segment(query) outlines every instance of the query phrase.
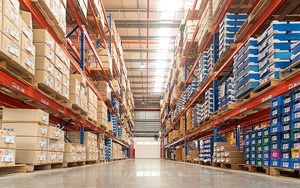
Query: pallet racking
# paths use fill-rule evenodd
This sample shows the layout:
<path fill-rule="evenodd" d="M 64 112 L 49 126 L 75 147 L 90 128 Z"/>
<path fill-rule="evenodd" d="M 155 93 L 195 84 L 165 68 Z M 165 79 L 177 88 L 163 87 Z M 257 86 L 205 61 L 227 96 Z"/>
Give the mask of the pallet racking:
<path fill-rule="evenodd" d="M 288 0 L 281 0 L 267 1 L 259 0 L 253 1 L 250 7 L 247 1 L 241 1 L 229 0 L 225 2 L 224 8 L 220 10 L 219 16 L 215 18 L 214 26 L 208 37 L 205 39 L 203 47 L 197 53 L 196 60 L 188 59 L 188 55 L 184 58 L 180 65 L 184 67 L 186 73 L 184 86 L 180 91 L 180 97 L 190 81 L 195 71 L 202 53 L 212 43 L 216 40 L 219 24 L 226 12 L 230 10 L 234 12 L 236 7 L 248 7 L 246 12 L 250 15 L 248 19 L 236 34 L 234 43 L 226 50 L 215 64 L 213 70 L 202 83 L 200 83 L 197 91 L 188 101 L 184 109 L 175 117 L 168 131 L 166 128 L 166 121 L 170 116 L 170 109 L 175 106 L 176 101 L 170 101 L 170 96 L 174 89 L 175 84 L 171 85 L 171 77 L 168 81 L 168 87 L 169 96 L 163 107 L 162 111 L 168 110 L 166 114 L 162 113 L 162 124 L 161 129 L 162 133 L 161 152 L 161 157 L 164 158 L 166 150 L 182 144 L 186 146 L 187 142 L 199 139 L 204 139 L 213 136 L 215 141 L 219 134 L 235 130 L 239 136 L 241 128 L 249 130 L 249 126 L 259 122 L 264 122 L 269 121 L 269 103 L 271 99 L 298 87 L 300 75 L 298 71 L 288 76 L 281 79 L 278 84 L 271 85 L 256 92 L 254 96 L 237 104 L 231 109 L 217 112 L 218 108 L 214 109 L 215 115 L 210 117 L 208 121 L 201 122 L 196 128 L 186 133 L 177 139 L 169 143 L 165 143 L 165 139 L 169 132 L 178 128 L 181 117 L 185 117 L 187 111 L 192 107 L 200 100 L 207 89 L 212 85 L 214 89 L 214 93 L 217 93 L 217 81 L 232 71 L 231 64 L 235 55 L 247 41 L 250 37 L 260 33 L 265 28 L 269 21 L 274 19 L 285 20 L 287 15 L 292 15 L 294 9 L 297 5 Z M 193 35 L 192 42 L 196 38 L 200 25 L 198 24 Z M 201 8 L 206 7 L 208 1 L 202 1 Z M 195 6 L 199 2 L 195 0 L 192 12 L 195 11 Z M 190 44 L 187 54 L 189 54 L 193 44 Z M 286 20 L 297 20 L 293 16 Z M 240 146 L 240 140 L 237 138 L 237 145 Z M 188 154 L 186 150 L 185 155 Z"/>

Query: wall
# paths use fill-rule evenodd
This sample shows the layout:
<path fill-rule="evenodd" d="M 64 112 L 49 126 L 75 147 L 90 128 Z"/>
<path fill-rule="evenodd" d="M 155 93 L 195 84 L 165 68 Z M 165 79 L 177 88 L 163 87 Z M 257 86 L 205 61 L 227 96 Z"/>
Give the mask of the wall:
<path fill-rule="evenodd" d="M 160 158 L 160 140 L 157 141 L 153 139 L 155 138 L 143 137 L 136 137 L 135 139 L 134 137 L 135 153 L 135 158 L 139 159 L 156 159 Z M 154 145 L 155 144 L 157 145 Z"/>
<path fill-rule="evenodd" d="M 161 124 L 160 116 L 160 112 L 158 111 L 135 111 L 134 114 L 135 127 L 133 131 L 134 137 L 150 137 L 159 136 L 159 132 Z"/>

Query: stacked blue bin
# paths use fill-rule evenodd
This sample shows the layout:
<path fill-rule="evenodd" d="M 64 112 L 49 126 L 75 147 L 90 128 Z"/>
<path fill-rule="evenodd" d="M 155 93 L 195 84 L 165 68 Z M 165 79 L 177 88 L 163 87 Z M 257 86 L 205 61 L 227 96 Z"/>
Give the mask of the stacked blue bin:
<path fill-rule="evenodd" d="M 258 86 L 259 86 L 259 68 L 257 58 L 258 60 L 258 53 L 257 40 L 251 37 L 248 41 L 234 57 L 233 70 L 234 80 L 235 86 L 235 90 L 236 92 L 234 97 L 239 98 L 252 90 Z"/>
<path fill-rule="evenodd" d="M 291 45 L 299 40 L 300 40 L 300 22 L 285 22 L 273 21 L 263 34 L 258 38 L 258 45 L 259 53 L 258 57 L 260 76 L 260 84 L 264 83 L 272 78 L 279 78 L 281 70 L 291 65 L 291 60 L 292 56 Z"/>
<path fill-rule="evenodd" d="M 203 140 L 203 145 L 201 145 L 200 150 L 200 156 L 199 160 L 204 162 L 207 163 L 212 161 L 213 147 L 213 143 L 212 138 L 208 138 L 210 139 Z"/>
<path fill-rule="evenodd" d="M 292 44 L 292 56 L 291 61 L 292 59 L 292 64 L 296 63 L 300 61 L 300 40 L 299 42 Z M 298 66 L 295 67 L 299 68 L 299 64 Z"/>
<path fill-rule="evenodd" d="M 199 83 L 202 83 L 203 81 L 207 76 L 209 72 L 208 66 L 208 62 L 207 51 L 204 51 L 199 61 L 198 70 L 198 79 Z"/>
<path fill-rule="evenodd" d="M 119 111 L 119 101 L 115 98 L 113 98 L 112 101 L 112 105 L 115 109 L 118 113 Z"/>
<path fill-rule="evenodd" d="M 112 160 L 112 139 L 110 138 L 105 138 L 105 144 L 106 148 L 105 153 L 105 160 L 109 161 Z"/>
<path fill-rule="evenodd" d="M 297 89 L 292 92 L 292 111 L 291 115 L 292 119 L 291 129 L 291 137 L 293 140 L 293 146 L 291 146 L 295 149 L 299 149 L 300 147 L 300 88 Z M 291 162 L 291 166 L 294 168 L 300 168 L 300 158 L 295 156 L 292 156 Z"/>
<path fill-rule="evenodd" d="M 213 110 L 214 105 L 213 102 L 214 104 L 213 95 L 213 89 L 211 88 L 209 88 L 205 93 L 204 111 L 204 118 L 210 117 L 208 116 L 213 112 L 214 108 Z"/>
<path fill-rule="evenodd" d="M 220 108 L 227 105 L 228 104 L 234 104 L 236 100 L 235 99 L 235 95 L 234 97 L 235 92 L 234 87 L 234 81 L 232 77 L 230 77 L 222 83 L 219 87 L 219 93 L 218 98 L 219 108 Z"/>
<path fill-rule="evenodd" d="M 270 127 L 268 127 L 263 129 L 262 130 L 262 145 L 261 143 L 262 150 L 262 154 L 263 166 L 269 166 L 270 164 L 270 133 L 271 135 L 270 131 Z"/>
<path fill-rule="evenodd" d="M 251 161 L 250 144 L 251 146 L 251 135 L 252 134 L 248 133 L 245 135 L 244 144 L 244 155 L 245 163 L 246 165 L 250 165 Z"/>
<path fill-rule="evenodd" d="M 213 68 L 215 63 L 218 61 L 219 57 L 219 39 L 218 41 L 219 37 L 218 34 L 214 34 L 216 35 L 215 40 L 210 46 L 207 52 L 208 64 L 208 72 L 210 72 Z"/>
<path fill-rule="evenodd" d="M 220 29 L 219 34 L 219 57 L 221 57 L 221 56 L 229 46 L 230 44 L 234 42 L 234 37 L 236 33 L 243 24 L 247 18 L 249 16 L 246 14 L 242 14 L 226 13 L 224 17 L 219 26 Z"/>
<path fill-rule="evenodd" d="M 117 129 L 118 123 L 117 119 L 115 115 L 111 115 L 111 117 L 113 128 L 112 126 L 113 131 L 112 129 L 114 135 L 117 135 L 118 130 Z"/>
<path fill-rule="evenodd" d="M 118 126 L 118 137 L 121 138 L 122 138 L 123 130 L 122 131 L 122 126 Z"/>
<path fill-rule="evenodd" d="M 202 114 L 201 110 L 202 112 L 202 105 L 198 104 L 197 104 L 193 107 L 192 112 L 192 125 L 193 127 L 197 127 L 201 121 L 202 120 L 201 118 Z"/>

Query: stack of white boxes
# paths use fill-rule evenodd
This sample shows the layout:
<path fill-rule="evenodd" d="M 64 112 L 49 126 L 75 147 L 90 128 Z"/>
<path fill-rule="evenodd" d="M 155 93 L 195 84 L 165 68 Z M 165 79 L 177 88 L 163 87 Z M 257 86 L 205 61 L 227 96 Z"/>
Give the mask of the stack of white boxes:
<path fill-rule="evenodd" d="M 243 164 L 244 162 L 244 152 L 239 152 L 237 146 L 233 146 L 228 142 L 215 142 L 214 145 L 213 162 L 217 163 L 234 164 Z"/>
<path fill-rule="evenodd" d="M 25 19 L 31 18 L 30 14 L 26 13 L 22 14 L 22 19 L 19 11 L 20 5 L 18 0 L 2 0 L 0 3 L 0 40 L 1 44 L 0 51 L 0 58 L 8 61 L 8 64 L 12 66 L 16 73 L 26 73 L 27 75 L 34 76 L 35 60 L 34 62 L 35 49 L 32 43 L 32 33 L 31 29 L 32 27 L 31 22 L 29 22 Z"/>
<path fill-rule="evenodd" d="M 47 157 L 48 145 L 48 135 L 49 115 L 41 110 L 35 109 L 11 109 L 3 108 L 3 119 L 2 128 L 8 130 L 14 131 L 16 134 L 16 163 L 35 164 L 44 164 L 50 162 Z"/>
<path fill-rule="evenodd" d="M 102 100 L 98 100 L 97 111 L 97 125 L 99 126 L 101 125 L 107 127 L 107 121 L 108 123 L 107 114 L 107 107 L 103 101 Z"/>
<path fill-rule="evenodd" d="M 84 145 L 76 143 L 65 143 L 64 158 L 65 159 L 63 159 L 65 163 L 81 162 L 86 161 L 86 147 Z"/>
<path fill-rule="evenodd" d="M 49 137 L 48 144 L 48 148 L 47 163 L 63 163 L 64 151 L 64 132 L 58 128 L 53 126 L 49 126 L 48 131 L 48 139 Z"/>
<path fill-rule="evenodd" d="M 15 139 L 15 133 L 11 131 L 1 130 L 0 128 L 0 167 L 9 166 L 14 166 L 15 164 L 15 150 L 16 146 Z"/>
<path fill-rule="evenodd" d="M 84 146 L 86 157 L 82 156 L 82 159 L 84 159 L 88 161 L 93 161 L 98 160 L 98 154 L 97 139 L 97 135 L 94 134 L 90 132 L 84 132 L 84 141 L 83 145 L 80 145 L 80 132 L 76 131 L 78 132 L 68 132 L 68 138 L 71 139 L 72 142 L 77 143 L 77 152 L 79 152 L 83 153 L 82 149 Z M 79 147 L 81 146 L 81 150 Z"/>
<path fill-rule="evenodd" d="M 70 77 L 70 99 L 69 104 L 70 108 L 72 108 L 76 110 L 81 110 L 85 112 L 88 112 L 87 100 L 86 87 L 86 81 L 84 77 L 80 74 L 72 74 Z"/>
<path fill-rule="evenodd" d="M 97 122 L 97 104 L 98 99 L 96 95 L 91 88 L 87 87 L 88 101 L 88 117 L 93 121 Z"/>

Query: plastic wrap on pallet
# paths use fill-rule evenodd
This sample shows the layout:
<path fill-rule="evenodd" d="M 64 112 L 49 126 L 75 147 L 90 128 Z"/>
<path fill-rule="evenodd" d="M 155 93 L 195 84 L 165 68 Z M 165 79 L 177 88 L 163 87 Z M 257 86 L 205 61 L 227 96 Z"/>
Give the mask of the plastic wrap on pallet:
<path fill-rule="evenodd" d="M 226 13 L 224 17 L 219 26 L 220 27 L 219 36 L 219 56 L 221 56 L 229 46 L 230 44 L 234 42 L 234 37 L 236 33 L 246 20 L 248 16 L 247 14 L 230 13 Z"/>

